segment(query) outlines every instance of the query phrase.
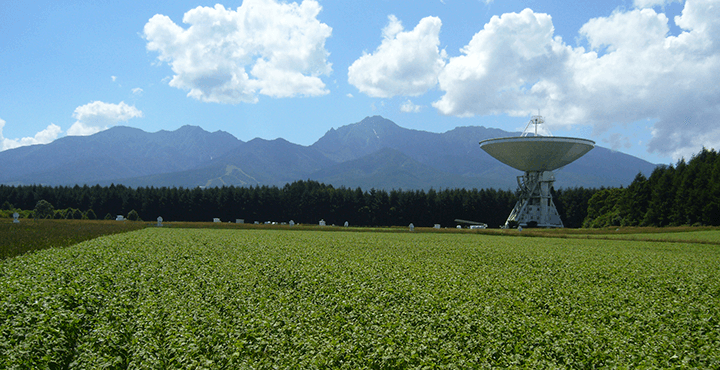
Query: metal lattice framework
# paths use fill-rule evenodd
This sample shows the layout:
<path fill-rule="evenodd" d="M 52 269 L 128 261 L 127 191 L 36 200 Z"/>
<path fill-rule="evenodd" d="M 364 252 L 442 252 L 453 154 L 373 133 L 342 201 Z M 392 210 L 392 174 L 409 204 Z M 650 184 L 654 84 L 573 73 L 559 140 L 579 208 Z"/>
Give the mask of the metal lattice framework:
<path fill-rule="evenodd" d="M 555 179 L 554 174 L 550 171 L 528 171 L 522 176 L 517 177 L 520 193 L 520 197 L 506 222 L 505 226 L 508 226 L 513 221 L 522 226 L 534 225 L 540 227 L 557 227 L 562 228 L 563 224 L 551 196 L 550 190 Z"/>

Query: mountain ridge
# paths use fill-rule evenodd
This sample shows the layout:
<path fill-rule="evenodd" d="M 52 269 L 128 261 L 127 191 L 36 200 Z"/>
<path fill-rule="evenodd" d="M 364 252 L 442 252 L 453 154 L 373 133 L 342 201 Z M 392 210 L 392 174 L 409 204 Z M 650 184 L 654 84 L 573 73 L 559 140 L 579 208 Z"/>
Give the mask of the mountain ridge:
<path fill-rule="evenodd" d="M 256 138 L 244 143 L 225 131 L 208 132 L 198 126 L 186 125 L 172 131 L 145 132 L 141 129 L 119 126 L 88 136 L 64 137 L 48 144 L 16 148 L 0 152 L 0 184 L 13 185 L 42 184 L 46 185 L 121 184 L 129 186 L 175 186 L 189 187 L 282 185 L 299 180 L 314 180 L 338 186 L 386 189 L 417 189 L 465 187 L 515 189 L 516 177 L 522 173 L 499 162 L 480 149 L 478 142 L 488 138 L 517 135 L 499 129 L 476 126 L 463 126 L 441 133 L 408 129 L 380 116 L 372 116 L 355 123 L 331 129 L 310 146 L 295 144 L 281 138 L 270 140 Z M 586 155 L 558 172 L 556 187 L 599 187 L 628 186 L 640 171 L 648 177 L 656 165 L 632 156 L 597 146 Z"/>

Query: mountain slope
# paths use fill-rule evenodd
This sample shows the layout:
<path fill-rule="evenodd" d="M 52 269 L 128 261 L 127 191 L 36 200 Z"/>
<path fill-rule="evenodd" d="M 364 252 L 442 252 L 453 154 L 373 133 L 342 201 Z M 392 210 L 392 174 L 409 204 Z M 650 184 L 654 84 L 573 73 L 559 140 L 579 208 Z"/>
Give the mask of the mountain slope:
<path fill-rule="evenodd" d="M 36 145 L 18 148 L 0 153 L 0 160 L 8 164 L 0 173 L 0 183 L 11 184 L 40 184 L 59 185 L 92 184 L 108 179 L 125 178 L 162 173 L 175 172 L 197 167 L 241 144 L 233 135 L 221 131 L 210 133 L 194 126 L 184 126 L 172 132 L 164 131 L 149 133 L 133 128 L 118 126 L 87 137 L 68 136 L 45 145 Z"/>
<path fill-rule="evenodd" d="M 321 169 L 336 164 L 312 148 L 291 143 L 283 139 L 267 140 L 257 138 L 237 146 L 223 155 L 209 161 L 202 167 L 184 171 L 132 178 L 121 179 L 114 181 L 131 186 L 145 186 L 150 183 L 156 186 L 210 187 L 215 186 L 239 186 L 272 185 L 280 186 L 301 179 L 306 179 L 307 175 Z M 106 181 L 100 185 L 110 183 Z"/>
<path fill-rule="evenodd" d="M 337 186 L 384 189 L 420 189 L 456 187 L 476 187 L 471 179 L 443 172 L 422 164 L 397 150 L 389 148 L 382 148 L 368 155 L 332 166 L 309 175 L 310 179 Z"/>
<path fill-rule="evenodd" d="M 243 142 L 222 131 L 210 133 L 196 126 L 184 126 L 176 130 L 151 133 L 129 127 L 115 127 L 87 137 L 64 137 L 50 144 L 25 147 L 0 152 L 0 184 L 95 185 L 123 184 L 129 186 L 181 186 L 185 187 L 274 185 L 279 186 L 298 180 L 311 179 L 338 186 L 389 189 L 489 188 L 516 189 L 516 177 L 523 174 L 497 161 L 479 147 L 478 142 L 484 139 L 518 135 L 497 129 L 481 127 L 459 127 L 444 133 L 434 133 L 403 128 L 382 117 L 366 117 L 360 122 L 332 129 L 310 146 L 297 145 L 283 139 L 269 140 L 259 139 Z M 582 158 L 557 171 L 556 187 L 612 187 L 629 185 L 640 171 L 649 176 L 655 165 L 628 155 L 597 146 Z"/>
<path fill-rule="evenodd" d="M 523 173 L 499 162 L 480 148 L 478 142 L 485 139 L 519 135 L 497 129 L 481 127 L 459 127 L 444 133 L 431 133 L 403 128 L 384 118 L 376 116 L 365 118 L 360 122 L 329 131 L 312 146 L 330 158 L 350 160 L 358 159 L 381 148 L 390 148 L 399 151 L 421 164 L 442 172 L 461 176 L 470 179 L 474 187 L 515 188 L 517 184 L 515 178 Z M 639 171 L 649 175 L 656 165 L 631 156 L 597 146 L 586 155 L 558 172 L 556 186 L 561 187 L 581 186 L 586 187 L 595 187 L 628 186 Z M 453 181 L 451 187 L 464 187 L 468 180 Z M 383 188 L 392 187 L 390 183 L 384 183 Z"/>

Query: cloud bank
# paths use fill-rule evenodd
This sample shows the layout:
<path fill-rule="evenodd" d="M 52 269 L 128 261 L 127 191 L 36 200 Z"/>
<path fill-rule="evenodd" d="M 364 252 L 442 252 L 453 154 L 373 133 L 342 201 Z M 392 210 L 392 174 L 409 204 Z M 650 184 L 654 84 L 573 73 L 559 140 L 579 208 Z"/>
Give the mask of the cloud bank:
<path fill-rule="evenodd" d="M 595 134 L 601 134 L 618 125 L 651 125 L 652 140 L 648 143 L 649 151 L 680 158 L 688 158 L 703 146 L 720 148 L 720 127 L 716 123 L 720 110 L 720 0 L 686 0 L 682 14 L 671 20 L 682 30 L 678 36 L 670 35 L 669 18 L 652 8 L 670 4 L 672 0 L 635 0 L 635 9 L 614 11 L 610 16 L 591 19 L 579 31 L 581 46 L 571 46 L 555 35 L 551 16 L 526 9 L 519 13 L 509 13 L 494 17 L 460 50 L 460 54 L 446 60 L 441 53 L 433 54 L 431 49 L 437 50 L 440 19 L 425 17 L 412 32 L 402 32 L 402 26 L 392 18 L 384 33 L 385 37 L 375 53 L 361 56 L 348 71 L 350 83 L 369 96 L 388 97 L 399 95 L 416 96 L 436 87 L 444 94 L 432 104 L 441 114 L 455 116 L 494 115 L 528 116 L 540 109 L 550 126 L 592 125 Z M 412 43 L 425 36 L 425 49 Z M 437 84 L 432 82 L 433 72 L 437 77 Z"/>
<path fill-rule="evenodd" d="M 72 136 L 87 136 L 104 130 L 120 122 L 124 122 L 133 118 L 142 117 L 142 112 L 133 106 L 130 106 L 123 102 L 116 104 L 95 101 L 76 108 L 73 114 L 73 118 L 77 120 L 67 131 L 67 135 Z"/>
<path fill-rule="evenodd" d="M 0 118 L 0 151 L 2 151 L 19 147 L 38 144 L 46 144 L 55 140 L 62 131 L 60 127 L 54 124 L 47 125 L 47 128 L 39 132 L 33 137 L 26 137 L 19 139 L 12 139 L 4 138 L 3 133 L 3 129 L 6 123 L 7 122 Z"/>
<path fill-rule="evenodd" d="M 272 97 L 319 96 L 329 93 L 320 77 L 331 73 L 331 64 L 327 62 L 328 53 L 325 49 L 325 40 L 331 35 L 332 29 L 316 19 L 321 9 L 317 1 L 305 0 L 300 3 L 283 3 L 273 0 L 245 0 L 235 12 L 218 4 L 214 8 L 198 7 L 183 14 L 183 23 L 190 25 L 187 29 L 178 26 L 169 17 L 159 14 L 152 17 L 144 27 L 144 36 L 147 41 L 147 50 L 159 52 L 158 60 L 169 64 L 175 74 L 169 82 L 170 86 L 189 91 L 187 96 L 206 102 L 238 104 L 242 102 L 253 103 L 257 101 L 260 94 Z"/>

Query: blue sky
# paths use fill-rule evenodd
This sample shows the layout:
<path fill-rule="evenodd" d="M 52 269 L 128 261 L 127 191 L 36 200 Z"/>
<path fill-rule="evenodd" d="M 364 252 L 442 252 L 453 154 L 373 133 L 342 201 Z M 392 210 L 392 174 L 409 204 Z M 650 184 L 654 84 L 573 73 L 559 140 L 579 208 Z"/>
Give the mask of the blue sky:
<path fill-rule="evenodd" d="M 458 126 L 480 126 L 522 131 L 531 115 L 541 113 L 554 136 L 579 136 L 653 162 L 669 164 L 707 148 L 720 148 L 720 33 L 720 0 L 550 1 L 478 1 L 434 0 L 409 2 L 384 0 L 310 1 L 245 0 L 219 3 L 200 1 L 142 1 L 100 2 L 55 0 L 26 2 L 6 1 L 0 7 L 0 150 L 48 142 L 67 135 L 87 135 L 120 124 L 149 131 L 174 130 L 186 124 L 228 132 L 242 140 L 284 138 L 299 145 L 310 145 L 330 129 L 361 121 L 365 116 L 381 115 L 407 128 L 443 133 Z"/>

